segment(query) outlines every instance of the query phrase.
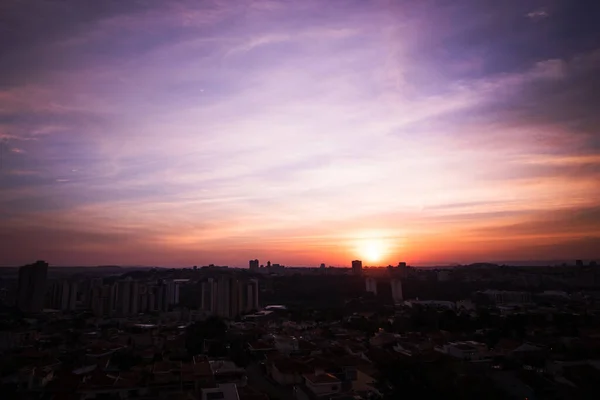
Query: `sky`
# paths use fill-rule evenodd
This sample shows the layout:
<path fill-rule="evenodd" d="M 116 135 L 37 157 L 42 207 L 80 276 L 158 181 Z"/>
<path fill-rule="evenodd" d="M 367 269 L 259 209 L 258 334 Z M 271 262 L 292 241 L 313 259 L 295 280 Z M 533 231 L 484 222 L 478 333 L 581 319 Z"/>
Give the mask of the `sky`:
<path fill-rule="evenodd" d="M 600 2 L 592 0 L 254 0 L 101 0 L 3 0 L 0 4 L 0 135 L 2 162 L 0 173 L 0 265 L 21 265 L 41 258 L 53 265 L 143 265 L 179 267 L 210 264 L 244 266 L 253 258 L 294 266 L 349 265 L 352 259 L 362 259 L 365 265 L 453 263 L 505 260 L 551 260 L 600 259 L 600 36 Z"/>

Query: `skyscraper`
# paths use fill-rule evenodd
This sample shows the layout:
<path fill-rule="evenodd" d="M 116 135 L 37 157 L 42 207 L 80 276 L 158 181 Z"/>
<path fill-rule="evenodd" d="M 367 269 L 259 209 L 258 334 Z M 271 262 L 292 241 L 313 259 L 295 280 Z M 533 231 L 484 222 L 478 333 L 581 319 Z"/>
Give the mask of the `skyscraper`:
<path fill-rule="evenodd" d="M 357 275 L 360 275 L 362 272 L 362 261 L 360 260 L 353 260 L 352 263 L 352 272 Z"/>
<path fill-rule="evenodd" d="M 91 309 L 95 316 L 113 316 L 117 307 L 118 291 L 119 287 L 117 283 L 102 285 L 97 285 L 92 288 L 91 297 Z"/>
<path fill-rule="evenodd" d="M 17 297 L 17 306 L 19 310 L 29 313 L 41 312 L 43 308 L 46 291 L 46 285 L 48 268 L 48 264 L 43 261 L 37 261 L 36 263 L 24 266 L 19 268 L 19 277 Z"/>
<path fill-rule="evenodd" d="M 392 279 L 391 281 L 392 297 L 394 304 L 398 304 L 403 302 L 403 297 L 402 284 L 400 279 Z"/>
<path fill-rule="evenodd" d="M 54 309 L 69 311 L 75 310 L 76 306 L 76 302 L 78 290 L 77 282 L 60 281 L 53 284 L 50 289 L 50 302 L 49 306 Z"/>
<path fill-rule="evenodd" d="M 130 315 L 131 291 L 131 280 L 125 280 L 123 281 L 119 281 L 117 285 L 117 297 L 116 308 L 117 315 L 121 316 L 125 316 Z"/>
<path fill-rule="evenodd" d="M 224 275 L 217 279 L 210 278 L 201 284 L 202 292 L 202 309 L 212 314 L 225 318 L 234 318 L 242 313 L 259 309 L 259 286 L 258 281 L 253 279 L 249 280 L 243 279 L 234 275 Z"/>
<path fill-rule="evenodd" d="M 232 310 L 232 290 L 234 285 L 234 281 L 233 277 L 229 276 L 221 276 L 217 283 L 217 292 L 216 315 L 226 318 L 231 318 L 232 316 L 237 310 Z"/>
<path fill-rule="evenodd" d="M 251 279 L 253 280 L 248 281 L 246 285 L 246 293 L 245 300 L 243 306 L 243 311 L 249 312 L 255 310 L 259 310 L 259 304 L 258 300 L 259 296 L 258 291 L 259 293 L 259 282 L 255 279 Z"/>
<path fill-rule="evenodd" d="M 216 314 L 217 290 L 217 282 L 213 278 L 209 278 L 205 281 L 201 283 L 201 308 L 211 314 Z"/>
<path fill-rule="evenodd" d="M 377 282 L 375 278 L 370 277 L 366 279 L 366 291 L 372 293 L 376 295 L 377 293 Z"/>
<path fill-rule="evenodd" d="M 408 275 L 408 270 L 407 263 L 405 262 L 399 262 L 398 267 L 398 274 L 401 279 L 403 279 L 407 277 Z"/>
<path fill-rule="evenodd" d="M 259 268 L 259 261 L 258 259 L 254 259 L 249 261 L 249 270 L 255 272 L 257 272 Z"/>

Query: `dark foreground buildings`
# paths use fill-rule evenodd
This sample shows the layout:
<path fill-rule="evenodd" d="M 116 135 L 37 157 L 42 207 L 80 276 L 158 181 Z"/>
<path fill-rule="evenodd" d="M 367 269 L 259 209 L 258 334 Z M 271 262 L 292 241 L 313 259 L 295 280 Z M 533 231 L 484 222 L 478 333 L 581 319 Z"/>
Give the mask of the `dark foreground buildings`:
<path fill-rule="evenodd" d="M 19 269 L 19 276 L 17 296 L 17 306 L 20 311 L 28 313 L 35 313 L 43 311 L 45 297 L 48 268 L 48 263 L 41 261 L 37 261 L 36 263 L 24 266 Z"/>

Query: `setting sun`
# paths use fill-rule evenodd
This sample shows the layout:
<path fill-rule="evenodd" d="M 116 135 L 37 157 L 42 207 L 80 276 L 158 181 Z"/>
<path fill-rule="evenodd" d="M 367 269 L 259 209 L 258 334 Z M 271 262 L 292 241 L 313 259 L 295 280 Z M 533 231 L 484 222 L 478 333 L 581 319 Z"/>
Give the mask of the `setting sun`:
<path fill-rule="evenodd" d="M 360 243 L 358 251 L 360 255 L 365 261 L 370 262 L 380 262 L 386 254 L 387 250 L 385 243 L 379 239 L 367 239 Z"/>

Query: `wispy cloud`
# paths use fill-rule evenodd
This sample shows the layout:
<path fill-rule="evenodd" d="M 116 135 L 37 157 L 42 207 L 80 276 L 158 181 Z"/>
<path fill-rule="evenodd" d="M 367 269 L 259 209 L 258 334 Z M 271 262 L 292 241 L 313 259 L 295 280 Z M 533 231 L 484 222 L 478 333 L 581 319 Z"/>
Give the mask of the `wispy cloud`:
<path fill-rule="evenodd" d="M 549 17 L 550 16 L 549 12 L 545 9 L 541 8 L 527 13 L 527 17 L 535 21 L 537 21 L 545 19 Z"/>

